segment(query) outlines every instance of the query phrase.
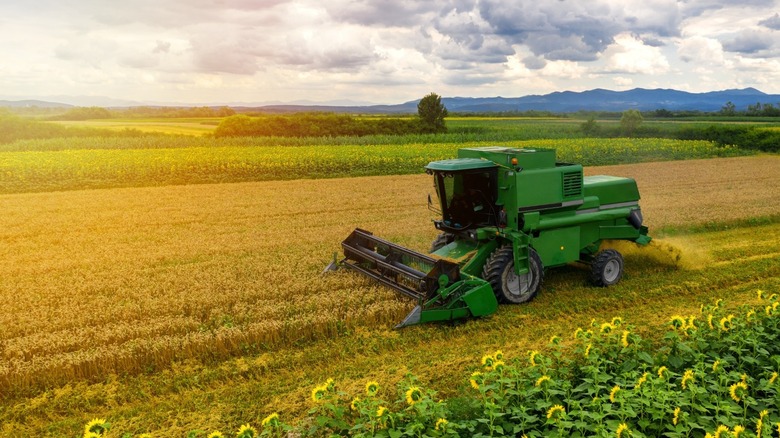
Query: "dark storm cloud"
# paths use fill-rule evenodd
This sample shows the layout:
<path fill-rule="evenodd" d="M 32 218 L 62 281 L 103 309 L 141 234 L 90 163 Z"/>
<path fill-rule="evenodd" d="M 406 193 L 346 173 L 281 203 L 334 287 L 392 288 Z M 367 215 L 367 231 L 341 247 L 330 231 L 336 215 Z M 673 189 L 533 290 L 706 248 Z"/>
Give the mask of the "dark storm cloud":
<path fill-rule="evenodd" d="M 735 38 L 729 41 L 723 42 L 723 48 L 727 51 L 745 54 L 754 54 L 769 49 L 773 46 L 774 40 L 773 36 L 767 32 L 752 30 L 747 30 L 742 32 Z"/>
<path fill-rule="evenodd" d="M 780 14 L 776 13 L 771 17 L 766 19 L 759 22 L 759 24 L 771 29 L 776 30 L 780 30 Z"/>

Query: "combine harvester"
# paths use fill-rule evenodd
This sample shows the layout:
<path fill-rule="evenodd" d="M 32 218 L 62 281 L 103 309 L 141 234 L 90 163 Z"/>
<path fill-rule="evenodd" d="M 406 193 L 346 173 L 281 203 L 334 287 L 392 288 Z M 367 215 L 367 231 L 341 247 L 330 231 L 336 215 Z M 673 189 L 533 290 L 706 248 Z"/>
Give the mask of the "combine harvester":
<path fill-rule="evenodd" d="M 379 238 L 362 229 L 355 229 L 342 243 L 345 259 L 330 263 L 326 271 L 344 267 L 354 270 L 417 300 L 419 305 L 395 328 L 421 323 L 490 315 L 496 311 L 498 303 L 524 303 L 534 298 L 541 288 L 545 269 L 577 261 L 590 264 L 592 283 L 603 288 L 621 280 L 624 262 L 621 254 L 614 250 L 599 250 L 603 240 L 628 240 L 644 246 L 650 242 L 638 202 L 640 198 L 634 179 L 611 176 L 584 176 L 582 165 L 557 162 L 553 149 L 520 149 L 501 147 L 461 148 L 456 159 L 430 162 L 425 171 L 433 177 L 438 203 L 434 205 L 429 194 L 428 206 L 442 218 L 433 222 L 441 233 L 433 242 L 430 255 L 421 254 Z"/>

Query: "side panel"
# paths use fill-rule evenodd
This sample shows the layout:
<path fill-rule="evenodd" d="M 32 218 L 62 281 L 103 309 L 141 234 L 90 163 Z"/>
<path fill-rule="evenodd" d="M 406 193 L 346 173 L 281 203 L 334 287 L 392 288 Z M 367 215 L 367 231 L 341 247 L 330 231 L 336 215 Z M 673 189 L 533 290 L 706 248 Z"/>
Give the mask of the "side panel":
<path fill-rule="evenodd" d="M 561 265 L 580 259 L 580 226 L 573 226 L 571 227 L 561 228 L 542 231 L 539 236 L 533 239 L 532 245 L 537 252 L 541 260 L 544 267 L 549 267 Z"/>

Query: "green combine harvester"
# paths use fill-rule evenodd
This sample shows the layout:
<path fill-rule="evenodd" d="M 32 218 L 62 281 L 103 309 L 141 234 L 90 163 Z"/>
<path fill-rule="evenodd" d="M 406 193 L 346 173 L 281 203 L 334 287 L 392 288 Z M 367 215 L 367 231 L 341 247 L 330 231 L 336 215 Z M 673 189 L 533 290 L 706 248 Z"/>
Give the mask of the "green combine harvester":
<path fill-rule="evenodd" d="M 499 303 L 524 303 L 534 298 L 541 288 L 545 269 L 578 261 L 591 265 L 591 280 L 596 286 L 605 287 L 616 283 L 622 278 L 624 261 L 616 250 L 599 250 L 603 240 L 628 240 L 644 246 L 651 241 L 638 202 L 640 198 L 636 183 L 632 178 L 608 176 L 583 177 L 582 165 L 557 162 L 554 149 L 521 149 L 501 147 L 461 148 L 456 159 L 430 162 L 425 171 L 432 176 L 438 201 L 435 205 L 429 195 L 428 206 L 442 218 L 433 222 L 441 233 L 433 242 L 430 255 L 421 254 L 379 238 L 362 229 L 355 229 L 342 243 L 345 259 L 330 264 L 325 271 L 344 267 L 354 270 L 417 300 L 418 304 L 396 328 L 420 323 L 486 316 L 495 312 Z"/>

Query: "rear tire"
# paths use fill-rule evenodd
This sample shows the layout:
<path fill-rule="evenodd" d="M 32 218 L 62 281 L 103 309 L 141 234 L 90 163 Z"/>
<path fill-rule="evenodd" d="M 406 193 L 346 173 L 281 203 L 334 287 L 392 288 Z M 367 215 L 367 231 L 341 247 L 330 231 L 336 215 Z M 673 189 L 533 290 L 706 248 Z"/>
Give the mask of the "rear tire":
<path fill-rule="evenodd" d="M 432 253 L 440 249 L 455 240 L 455 235 L 448 233 L 441 233 L 436 237 L 432 243 L 431 248 L 429 252 Z"/>
<path fill-rule="evenodd" d="M 597 254 L 591 263 L 591 280 L 594 285 L 600 287 L 606 287 L 618 283 L 622 277 L 624 264 L 622 256 L 617 250 L 606 250 Z"/>
<path fill-rule="evenodd" d="M 533 299 L 541 288 L 543 280 L 543 272 L 541 260 L 533 248 L 528 248 L 529 258 L 529 272 L 522 275 L 516 275 L 514 267 L 514 259 L 512 246 L 508 245 L 496 249 L 488 259 L 483 269 L 483 278 L 490 283 L 499 302 L 503 303 L 518 304 L 527 302 Z"/>

